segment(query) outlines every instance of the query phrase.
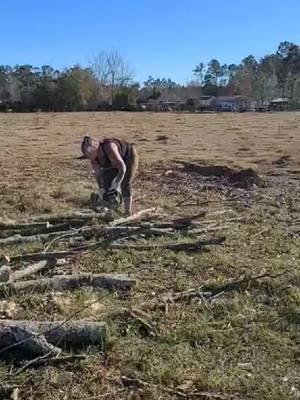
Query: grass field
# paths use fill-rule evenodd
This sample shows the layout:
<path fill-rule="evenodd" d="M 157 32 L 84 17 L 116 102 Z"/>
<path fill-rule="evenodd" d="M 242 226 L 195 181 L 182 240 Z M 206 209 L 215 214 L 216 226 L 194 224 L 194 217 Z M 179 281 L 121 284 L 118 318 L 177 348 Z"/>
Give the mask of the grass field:
<path fill-rule="evenodd" d="M 244 114 L 65 113 L 59 114 L 0 114 L 0 177 L 1 219 L 20 219 L 39 214 L 87 208 L 90 194 L 96 187 L 87 160 L 79 160 L 81 138 L 86 132 L 99 139 L 105 136 L 123 137 L 137 144 L 140 153 L 141 165 L 136 184 L 136 209 L 159 205 L 172 218 L 194 214 L 205 209 L 204 221 L 211 220 L 221 226 L 217 233 L 226 235 L 226 243 L 199 254 L 156 250 L 136 252 L 132 250 L 112 251 L 103 249 L 78 256 L 71 267 L 73 271 L 130 273 L 137 278 L 138 284 L 129 297 L 103 293 L 103 299 L 83 311 L 76 319 L 103 320 L 108 321 L 110 337 L 106 355 L 93 348 L 87 350 L 91 357 L 84 361 L 62 367 L 43 367 L 27 370 L 16 377 L 10 376 L 10 366 L 0 362 L 0 383 L 24 385 L 20 393 L 21 399 L 181 399 L 300 399 L 300 281 L 299 258 L 300 206 L 300 113 Z M 0 318 L 25 319 L 64 319 L 99 295 L 91 290 L 86 289 L 70 292 L 13 296 L 0 301 Z M 266 274 L 278 277 L 267 277 L 225 294 L 211 304 L 201 301 L 179 302 L 164 310 L 148 310 L 148 317 L 155 324 L 158 334 L 155 338 L 145 334 L 137 321 L 124 318 L 117 313 L 124 307 L 138 307 L 143 303 L 155 304 L 162 296 L 206 284 L 215 285 L 245 276 Z M 183 170 L 178 163 L 179 159 L 209 166 L 224 165 L 238 169 L 253 168 L 265 182 L 263 186 L 240 190 L 217 179 L 211 179 Z M 11 255 L 43 248 L 39 243 L 26 246 L 0 248 L 0 254 Z M 230 230 L 221 229 L 230 221 Z"/>

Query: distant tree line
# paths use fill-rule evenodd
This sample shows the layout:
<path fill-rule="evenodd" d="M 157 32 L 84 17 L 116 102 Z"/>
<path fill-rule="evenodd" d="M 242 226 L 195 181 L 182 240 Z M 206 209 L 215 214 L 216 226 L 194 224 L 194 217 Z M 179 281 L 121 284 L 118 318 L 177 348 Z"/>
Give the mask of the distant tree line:
<path fill-rule="evenodd" d="M 163 91 L 175 91 L 180 94 L 180 89 L 195 87 L 200 88 L 201 94 L 214 96 L 223 95 L 242 95 L 250 97 L 262 105 L 275 97 L 288 98 L 291 103 L 300 101 L 300 47 L 294 43 L 282 42 L 275 53 L 265 56 L 258 60 L 251 55 L 242 60 L 240 64 L 223 65 L 216 59 L 211 60 L 208 64 L 201 62 L 193 69 L 193 80 L 184 86 L 180 85 L 168 78 L 154 78 L 150 76 L 141 86 L 134 81 L 132 72 L 126 60 L 116 51 L 102 52 L 92 59 L 89 66 L 84 68 L 78 65 L 62 70 L 57 70 L 47 64 L 39 68 L 29 65 L 20 65 L 14 66 L 0 65 L 0 110 L 10 108 L 16 111 L 32 111 L 36 110 L 55 111 L 106 110 L 110 109 L 123 110 L 134 110 L 138 108 L 140 92 L 147 93 L 147 98 L 157 99 Z"/>
<path fill-rule="evenodd" d="M 200 84 L 203 94 L 210 95 L 243 95 L 251 98 L 262 105 L 275 97 L 287 98 L 291 102 L 300 102 L 300 47 L 294 43 L 286 42 L 282 42 L 275 53 L 263 57 L 257 61 L 254 56 L 250 55 L 242 60 L 240 64 L 221 65 L 217 59 L 213 59 L 207 64 L 200 62 L 194 69 L 195 84 Z"/>

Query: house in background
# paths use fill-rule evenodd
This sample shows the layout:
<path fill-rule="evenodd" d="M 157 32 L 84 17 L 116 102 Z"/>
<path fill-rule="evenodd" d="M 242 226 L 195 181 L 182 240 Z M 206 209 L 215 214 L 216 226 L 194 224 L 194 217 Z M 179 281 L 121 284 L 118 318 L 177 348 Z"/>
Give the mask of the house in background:
<path fill-rule="evenodd" d="M 213 102 L 213 108 L 217 111 L 229 111 L 227 112 L 238 111 L 240 112 L 245 111 L 252 111 L 253 106 L 253 102 L 248 97 L 242 96 L 217 96 Z"/>
<path fill-rule="evenodd" d="M 289 100 L 286 98 L 276 98 L 270 101 L 270 109 L 276 111 L 283 111 L 288 109 L 289 107 Z"/>
<path fill-rule="evenodd" d="M 158 89 L 155 94 L 152 89 L 141 89 L 139 96 L 138 103 L 141 109 L 147 111 L 184 111 L 187 100 L 191 95 L 196 97 L 198 93 L 194 93 L 193 88 L 186 88 L 178 87 L 180 88 L 164 89 Z M 200 92 L 199 87 L 195 90 Z"/>
<path fill-rule="evenodd" d="M 176 88 L 153 91 L 148 89 L 141 89 L 138 102 L 141 110 L 156 111 L 182 111 L 186 110 L 191 112 L 220 111 L 220 112 L 227 111 L 234 112 L 255 111 L 255 104 L 251 99 L 245 96 L 219 96 L 215 97 L 210 95 L 201 95 L 201 87 L 186 88 L 182 87 L 180 88 Z"/>
<path fill-rule="evenodd" d="M 217 99 L 213 96 L 200 96 L 196 98 L 191 98 L 187 99 L 186 105 L 186 109 L 193 112 L 199 111 L 203 112 L 208 111 L 212 111 L 213 109 L 213 102 Z"/>

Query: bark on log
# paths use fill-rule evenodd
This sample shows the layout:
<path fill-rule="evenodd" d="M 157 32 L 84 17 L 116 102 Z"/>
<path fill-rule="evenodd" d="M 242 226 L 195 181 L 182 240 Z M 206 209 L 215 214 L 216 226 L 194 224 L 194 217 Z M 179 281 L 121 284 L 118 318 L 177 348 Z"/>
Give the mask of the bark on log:
<path fill-rule="evenodd" d="M 73 256 L 77 254 L 75 249 L 70 249 L 72 250 L 64 251 L 45 252 L 31 253 L 18 255 L 12 257 L 8 259 L 11 264 L 20 262 L 45 260 L 58 259 L 65 258 L 69 256 Z"/>
<path fill-rule="evenodd" d="M 93 250 L 102 247 L 110 247 L 111 241 L 117 239 L 131 236 L 144 233 L 150 229 L 143 226 L 130 230 L 125 230 L 123 234 L 118 229 L 115 234 L 112 230 L 109 235 L 109 238 L 73 248 L 65 251 L 49 252 L 34 253 L 24 254 L 12 257 L 9 260 L 10 263 L 14 263 L 22 261 L 34 261 L 51 259 L 55 258 L 57 259 L 61 258 L 65 258 L 69 256 L 74 256 L 80 252 L 88 250 Z M 103 231 L 101 227 L 100 229 L 101 233 Z M 111 227 L 108 228 L 111 229 Z"/>
<path fill-rule="evenodd" d="M 61 231 L 65 231 L 74 228 L 79 228 L 86 224 L 86 222 L 82 220 L 78 219 L 76 220 L 72 220 L 64 223 L 53 225 L 44 223 L 38 224 L 27 224 L 22 227 L 22 225 L 19 225 L 20 227 L 8 229 L 0 230 L 0 238 L 6 238 L 10 236 L 18 235 L 19 234 L 23 236 L 31 236 L 39 234 L 44 234 L 56 232 L 60 233 Z"/>
<path fill-rule="evenodd" d="M 118 219 L 115 220 L 111 222 L 111 226 L 115 226 L 118 225 L 118 226 L 133 222 L 134 221 L 157 214 L 158 210 L 157 208 L 150 208 L 148 209 L 142 210 L 130 216 Z"/>
<path fill-rule="evenodd" d="M 47 290 L 55 290 L 59 291 L 64 290 L 70 290 L 85 286 L 88 286 L 96 288 L 102 288 L 110 290 L 119 289 L 131 289 L 136 284 L 136 280 L 123 275 L 111 274 L 81 274 L 77 275 L 54 276 L 53 278 L 45 278 L 18 282 L 0 283 L 0 297 L 13 294 L 17 294 L 30 291 L 30 292 L 41 293 Z"/>
<path fill-rule="evenodd" d="M 0 230 L 17 229 L 15 230 L 25 229 L 23 230 L 30 229 L 35 229 L 33 228 L 39 229 L 46 228 L 46 229 L 50 227 L 50 225 L 48 221 L 44 222 L 28 223 L 29 222 L 20 223 L 13 221 L 11 222 L 0 222 Z"/>
<path fill-rule="evenodd" d="M 68 363 L 73 363 L 77 361 L 86 360 L 88 356 L 84 355 L 71 355 L 69 356 L 64 356 L 45 358 L 43 357 L 37 358 L 29 363 L 26 364 L 22 366 L 21 364 L 21 368 L 18 371 L 22 370 L 23 371 L 28 368 L 35 368 L 37 367 L 46 365 L 57 366 L 61 364 Z M 16 375 L 17 373 L 13 374 Z"/>
<path fill-rule="evenodd" d="M 99 248 L 108 243 L 107 239 L 102 241 L 98 241 L 81 246 L 75 247 L 65 251 L 43 252 L 35 253 L 31 253 L 14 256 L 10 258 L 5 256 L 6 262 L 15 263 L 22 261 L 30 261 L 47 260 L 55 258 L 57 259 L 64 258 L 75 255 L 82 251 L 91 250 Z"/>
<path fill-rule="evenodd" d="M 72 236 L 73 232 L 71 231 L 64 231 L 60 232 L 53 232 L 48 234 L 44 234 L 29 236 L 23 236 L 19 234 L 9 237 L 0 239 L 0 247 L 3 246 L 13 245 L 17 244 L 26 243 L 45 242 L 48 240 L 52 239 L 57 236 L 68 235 Z"/>
<path fill-rule="evenodd" d="M 107 338 L 107 326 L 105 322 L 75 321 L 71 321 L 66 323 L 63 321 L 47 322 L 49 321 L 36 321 L 2 320 L 0 323 L 0 338 L 2 333 L 8 328 L 21 330 L 25 331 L 34 332 L 42 337 L 52 345 L 60 347 L 71 346 L 101 345 L 102 349 L 105 349 Z M 0 346 L 4 347 L 0 339 L 0 345 Z"/>
<path fill-rule="evenodd" d="M 174 251 L 193 251 L 195 252 L 203 250 L 204 247 L 210 245 L 221 245 L 225 241 L 225 237 L 222 237 L 214 239 L 187 243 L 177 243 L 162 245 L 139 245 L 125 244 L 121 244 L 113 243 L 110 247 L 114 249 L 124 249 L 145 250 L 162 249 L 166 249 Z"/>
<path fill-rule="evenodd" d="M 29 266 L 21 270 L 17 271 L 16 271 L 10 274 L 10 280 L 13 281 L 17 281 L 24 278 L 35 274 L 47 268 L 51 268 L 55 266 L 55 262 L 53 259 L 53 262 L 48 262 L 46 259 L 35 264 Z"/>
<path fill-rule="evenodd" d="M 13 348 L 16 348 L 15 344 L 19 343 L 17 347 L 20 352 L 24 352 L 29 353 L 32 357 L 38 356 L 42 356 L 48 354 L 58 355 L 60 353 L 60 349 L 49 343 L 43 335 L 38 335 L 38 332 L 25 325 L 13 324 L 14 321 L 6 320 L 0 320 L 0 352 L 5 352 Z"/>
<path fill-rule="evenodd" d="M 11 268 L 8 266 L 5 265 L 0 268 L 0 282 L 8 282 L 10 279 L 11 272 Z"/>
<path fill-rule="evenodd" d="M 81 211 L 76 211 L 72 213 L 60 214 L 50 214 L 42 215 L 31 218 L 31 221 L 36 222 L 43 222 L 47 221 L 52 224 L 59 223 L 69 222 L 72 220 L 79 220 L 77 219 L 88 221 L 99 218 L 101 219 L 106 217 L 107 216 L 107 212 L 95 212 L 92 210 L 83 210 Z"/>

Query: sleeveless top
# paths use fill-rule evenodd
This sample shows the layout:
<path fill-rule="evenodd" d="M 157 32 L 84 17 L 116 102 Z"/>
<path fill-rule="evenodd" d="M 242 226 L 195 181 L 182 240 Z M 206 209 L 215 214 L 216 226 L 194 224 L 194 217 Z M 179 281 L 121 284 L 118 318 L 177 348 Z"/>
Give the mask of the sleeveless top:
<path fill-rule="evenodd" d="M 101 148 L 104 156 L 104 160 L 101 161 L 97 155 L 97 160 L 101 168 L 112 168 L 113 166 L 109 158 L 105 149 L 105 145 L 110 144 L 108 143 L 113 143 L 117 145 L 119 152 L 122 158 L 125 163 L 126 164 L 132 154 L 132 145 L 123 141 L 116 139 L 104 139 L 103 141 L 99 143 L 99 148 Z"/>

